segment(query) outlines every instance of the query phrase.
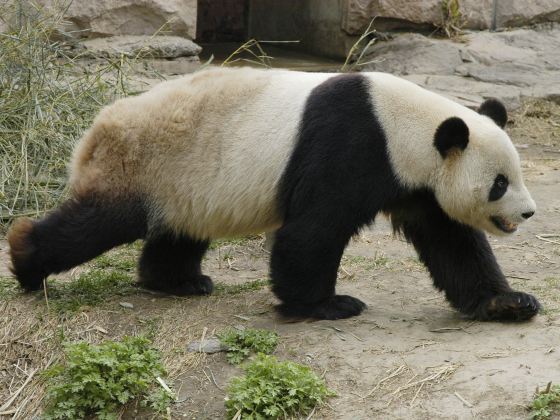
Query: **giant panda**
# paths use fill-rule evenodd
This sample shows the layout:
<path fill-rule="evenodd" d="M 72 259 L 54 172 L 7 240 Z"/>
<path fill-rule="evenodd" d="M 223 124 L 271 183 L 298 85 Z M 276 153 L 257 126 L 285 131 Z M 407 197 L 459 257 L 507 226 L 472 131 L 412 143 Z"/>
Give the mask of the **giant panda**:
<path fill-rule="evenodd" d="M 510 233 L 535 213 L 535 204 L 523 182 L 518 154 L 503 128 L 508 118 L 504 106 L 493 98 L 483 103 L 477 112 L 395 76 L 382 73 L 328 74 L 242 68 L 210 69 L 162 83 L 139 96 L 122 99 L 102 110 L 76 147 L 72 158 L 69 182 L 71 198 L 41 220 L 19 219 L 8 234 L 13 272 L 24 290 L 39 289 L 48 275 L 70 269 L 118 245 L 144 238 L 138 271 L 139 282 L 147 288 L 178 295 L 211 294 L 213 281 L 201 272 L 201 261 L 212 239 L 275 230 L 270 263 L 271 288 L 281 302 L 277 309 L 286 317 L 298 319 L 342 319 L 360 314 L 367 306 L 357 298 L 334 292 L 341 255 L 352 236 L 382 213 L 389 216 L 395 231 L 401 233 L 415 248 L 437 287 L 455 309 L 477 320 L 530 320 L 541 307 L 535 297 L 512 289 L 498 265 L 483 231 L 498 235 Z"/>

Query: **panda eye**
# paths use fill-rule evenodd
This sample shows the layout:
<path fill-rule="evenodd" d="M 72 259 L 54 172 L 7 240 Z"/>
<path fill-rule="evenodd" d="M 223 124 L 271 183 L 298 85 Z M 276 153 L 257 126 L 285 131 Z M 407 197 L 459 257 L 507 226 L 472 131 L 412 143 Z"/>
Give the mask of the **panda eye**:
<path fill-rule="evenodd" d="M 502 175 L 498 175 L 496 179 L 496 185 L 500 188 L 505 188 L 508 186 L 508 182 L 506 178 Z"/>
<path fill-rule="evenodd" d="M 495 177 L 494 183 L 490 191 L 489 196 L 489 201 L 495 201 L 501 198 L 506 192 L 509 185 L 508 179 L 504 175 L 500 174 Z"/>

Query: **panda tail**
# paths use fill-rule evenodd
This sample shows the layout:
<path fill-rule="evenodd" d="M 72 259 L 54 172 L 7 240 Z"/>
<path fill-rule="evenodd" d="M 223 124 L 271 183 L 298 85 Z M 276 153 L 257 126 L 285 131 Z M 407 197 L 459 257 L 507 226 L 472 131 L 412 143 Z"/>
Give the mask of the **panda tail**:
<path fill-rule="evenodd" d="M 146 212 L 141 201 L 133 198 L 125 200 L 104 200 L 91 197 L 86 199 L 72 198 L 42 219 L 36 221 L 26 218 L 22 218 L 15 221 L 8 234 L 11 262 L 11 270 L 24 290 L 28 291 L 40 289 L 48 275 L 62 272 L 92 259 L 115 246 L 130 242 L 145 237 L 147 227 Z"/>

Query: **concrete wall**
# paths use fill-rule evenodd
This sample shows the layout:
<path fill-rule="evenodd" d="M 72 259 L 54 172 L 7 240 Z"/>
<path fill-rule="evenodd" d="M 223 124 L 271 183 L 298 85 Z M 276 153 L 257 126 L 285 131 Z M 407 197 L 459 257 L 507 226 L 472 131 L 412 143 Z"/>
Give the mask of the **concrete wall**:
<path fill-rule="evenodd" d="M 346 0 L 251 0 L 249 11 L 249 37 L 255 38 L 259 40 L 300 40 L 297 48 L 320 55 L 335 57 L 344 57 L 346 52 L 353 43 L 353 38 L 344 33 L 341 26 Z"/>

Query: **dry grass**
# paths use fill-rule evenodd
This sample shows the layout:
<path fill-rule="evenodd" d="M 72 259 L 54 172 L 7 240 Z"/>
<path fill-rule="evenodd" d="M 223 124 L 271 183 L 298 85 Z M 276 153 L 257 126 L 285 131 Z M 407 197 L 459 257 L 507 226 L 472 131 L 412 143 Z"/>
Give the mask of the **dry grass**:
<path fill-rule="evenodd" d="M 132 262 L 138 255 L 140 242 L 110 252 L 74 272 L 58 278 L 50 287 L 50 305 L 46 306 L 44 293 L 22 294 L 15 288 L 14 278 L 0 278 L 0 378 L 0 407 L 10 403 L 0 411 L 17 419 L 27 419 L 41 412 L 44 402 L 45 384 L 40 373 L 63 357 L 62 343 L 81 341 L 96 344 L 106 340 L 118 340 L 125 336 L 144 335 L 150 337 L 162 355 L 162 361 L 168 373 L 168 384 L 178 391 L 193 381 L 206 382 L 203 369 L 207 362 L 206 354 L 187 352 L 188 343 L 242 322 L 239 313 L 246 319 L 270 310 L 270 293 L 260 281 L 239 284 L 218 284 L 219 292 L 209 297 L 175 298 L 147 292 L 137 289 L 126 295 L 105 296 L 102 302 L 83 300 L 81 305 L 68 311 L 60 312 L 58 298 L 54 291 L 72 289 L 78 278 L 95 273 L 121 273 L 133 276 Z M 250 263 L 252 252 L 259 252 L 260 238 L 241 245 L 225 242 L 221 243 L 222 252 L 228 250 L 242 267 Z M 223 253 L 215 250 L 207 263 L 216 268 Z M 123 301 L 132 303 L 133 308 L 124 308 L 119 305 Z M 94 289 L 83 288 L 80 293 L 99 293 Z M 224 265 L 223 272 L 236 273 Z M 171 408 L 179 412 L 183 408 L 179 405 Z M 135 410 L 132 405 L 124 410 Z"/>
<path fill-rule="evenodd" d="M 233 52 L 223 61 L 222 66 L 224 66 L 249 63 L 253 65 L 262 66 L 267 68 L 271 68 L 271 61 L 273 58 L 266 53 L 262 47 L 260 42 L 254 39 L 250 39 L 239 47 Z"/>
<path fill-rule="evenodd" d="M 91 69 L 79 65 L 79 55 L 70 59 L 71 47 L 60 40 L 62 36 L 60 30 L 64 8 L 56 7 L 46 10 L 32 2 L 11 0 L 0 5 L 0 15 L 13 25 L 6 33 L 0 33 L 0 142 L 0 229 L 5 229 L 11 220 L 21 215 L 36 216 L 54 206 L 64 196 L 66 167 L 73 145 L 89 125 L 99 109 L 117 96 L 131 94 L 127 75 L 132 61 L 124 59 L 105 60 Z"/>
<path fill-rule="evenodd" d="M 107 339 L 117 340 L 127 335 L 151 334 L 163 356 L 162 360 L 172 379 L 184 372 L 192 369 L 204 359 L 204 355 L 186 352 L 185 344 L 197 336 L 199 328 L 196 321 L 189 325 L 177 323 L 177 319 L 190 319 L 194 314 L 185 315 L 185 309 L 180 303 L 171 305 L 167 310 L 143 310 L 141 318 L 136 311 L 117 310 L 114 302 L 101 308 L 87 309 L 74 315 L 61 319 L 41 305 L 32 302 L 40 297 L 27 297 L 3 302 L 0 308 L 0 319 L 4 320 L 0 332 L 0 393 L 3 397 L 0 403 L 5 405 L 4 397 L 15 397 L 10 405 L 4 408 L 0 415 L 12 415 L 14 419 L 30 418 L 41 411 L 45 392 L 44 383 L 39 373 L 62 358 L 62 343 L 83 341 L 89 343 L 99 343 Z M 28 312 L 33 307 L 33 313 Z"/>
<path fill-rule="evenodd" d="M 559 159 L 560 155 L 560 104 L 549 101 L 537 100 L 527 100 L 522 105 L 511 117 L 507 130 L 514 141 L 521 138 L 525 142 L 545 146 L 550 148 L 551 153 L 556 153 L 550 157 Z"/>
<path fill-rule="evenodd" d="M 364 62 L 363 60 L 371 46 L 373 46 L 377 39 L 375 36 L 377 32 L 373 25 L 374 25 L 375 18 L 373 18 L 366 29 L 350 49 L 346 57 L 345 61 L 340 70 L 342 72 L 346 72 L 353 71 L 360 67 L 378 61 L 376 60 L 369 60 Z"/>

